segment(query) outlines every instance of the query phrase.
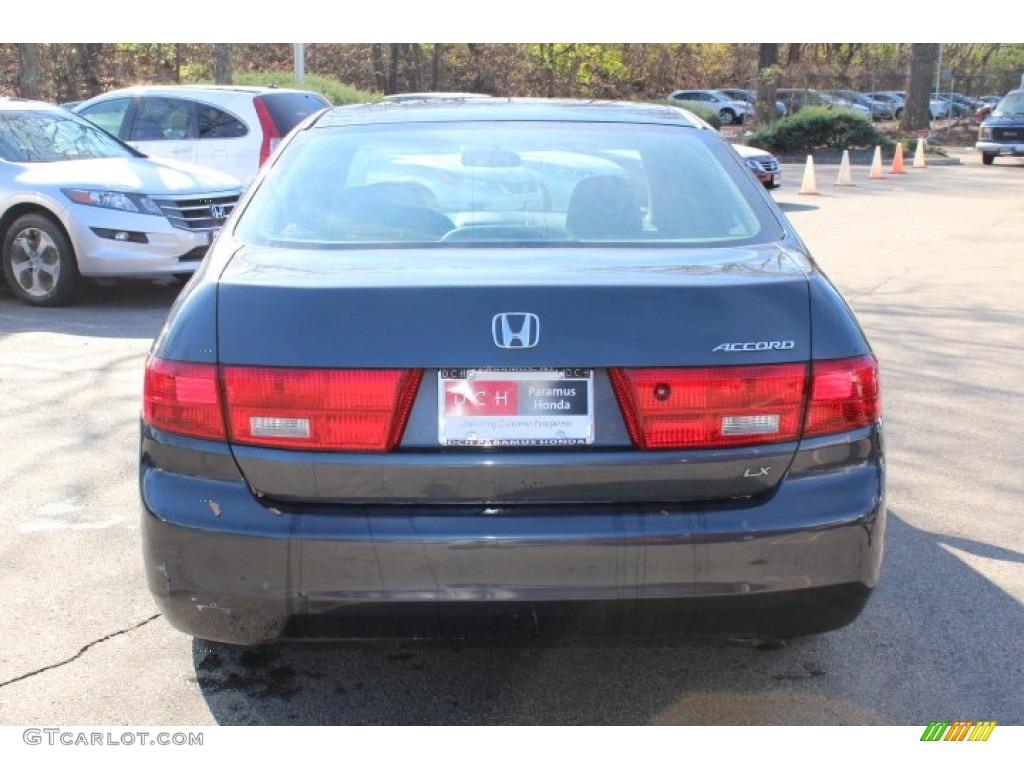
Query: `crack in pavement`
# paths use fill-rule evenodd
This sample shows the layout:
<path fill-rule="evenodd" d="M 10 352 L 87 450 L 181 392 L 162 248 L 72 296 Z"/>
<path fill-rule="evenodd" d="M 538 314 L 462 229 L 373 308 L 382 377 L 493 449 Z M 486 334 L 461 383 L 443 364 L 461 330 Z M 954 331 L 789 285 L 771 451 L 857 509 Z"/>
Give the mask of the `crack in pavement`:
<path fill-rule="evenodd" d="M 882 280 L 877 284 L 863 292 L 857 293 L 851 291 L 847 293 L 847 300 L 851 305 L 858 300 L 862 298 L 871 296 L 891 282 L 909 273 L 910 269 L 905 269 Z"/>
<path fill-rule="evenodd" d="M 72 663 L 82 656 L 88 650 L 97 645 L 113 638 L 133 631 L 159 618 L 163 614 L 157 613 L 127 628 L 108 634 L 81 647 L 75 655 L 65 660 L 42 667 L 6 681 L 0 683 L 0 689 L 7 686 L 56 668 Z"/>

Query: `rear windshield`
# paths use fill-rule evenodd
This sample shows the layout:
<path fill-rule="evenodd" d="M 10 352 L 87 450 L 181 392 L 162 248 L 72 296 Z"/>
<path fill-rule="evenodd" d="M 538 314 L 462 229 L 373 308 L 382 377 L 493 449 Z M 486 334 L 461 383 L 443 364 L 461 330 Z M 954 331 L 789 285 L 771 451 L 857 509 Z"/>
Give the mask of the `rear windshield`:
<path fill-rule="evenodd" d="M 306 117 L 331 105 L 328 101 L 319 94 L 309 93 L 280 93 L 278 94 L 265 94 L 258 97 L 265 105 L 281 136 L 284 136 Z"/>
<path fill-rule="evenodd" d="M 779 235 L 749 171 L 719 138 L 692 127 L 606 123 L 466 122 L 316 128 L 294 138 L 241 217 L 235 235 L 251 244 L 307 247 L 492 244 L 590 245 L 595 244 L 692 244 L 761 242 Z"/>

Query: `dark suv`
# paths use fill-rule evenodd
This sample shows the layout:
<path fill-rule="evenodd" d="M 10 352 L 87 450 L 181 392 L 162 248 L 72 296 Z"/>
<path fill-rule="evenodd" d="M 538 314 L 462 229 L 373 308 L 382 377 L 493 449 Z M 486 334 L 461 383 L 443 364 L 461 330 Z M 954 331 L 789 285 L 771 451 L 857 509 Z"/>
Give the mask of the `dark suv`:
<path fill-rule="evenodd" d="M 976 148 L 982 153 L 983 164 L 991 165 L 997 156 L 1024 156 L 1024 89 L 1008 92 L 987 118 L 981 124 Z"/>

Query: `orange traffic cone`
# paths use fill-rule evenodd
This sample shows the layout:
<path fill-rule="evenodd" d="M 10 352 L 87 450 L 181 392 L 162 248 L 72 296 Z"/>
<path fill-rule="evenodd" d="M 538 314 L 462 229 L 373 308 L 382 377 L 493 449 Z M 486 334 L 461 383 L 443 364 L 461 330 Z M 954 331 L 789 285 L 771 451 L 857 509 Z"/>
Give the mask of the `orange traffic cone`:
<path fill-rule="evenodd" d="M 903 155 L 902 142 L 897 142 L 891 168 L 891 173 L 896 174 L 905 174 L 904 161 Z"/>
<path fill-rule="evenodd" d="M 876 146 L 872 164 L 870 169 L 868 178 L 872 180 L 879 180 L 885 178 L 882 169 L 881 150 L 880 146 Z"/>
<path fill-rule="evenodd" d="M 925 168 L 926 166 L 924 144 L 924 140 L 919 137 L 912 166 L 914 168 Z"/>
<path fill-rule="evenodd" d="M 815 176 L 813 157 L 808 155 L 801 187 L 798 194 L 805 195 L 818 195 Z"/>
<path fill-rule="evenodd" d="M 834 185 L 841 186 L 856 186 L 852 178 L 849 154 L 849 150 L 844 150 L 842 156 L 841 162 L 837 179 Z"/>

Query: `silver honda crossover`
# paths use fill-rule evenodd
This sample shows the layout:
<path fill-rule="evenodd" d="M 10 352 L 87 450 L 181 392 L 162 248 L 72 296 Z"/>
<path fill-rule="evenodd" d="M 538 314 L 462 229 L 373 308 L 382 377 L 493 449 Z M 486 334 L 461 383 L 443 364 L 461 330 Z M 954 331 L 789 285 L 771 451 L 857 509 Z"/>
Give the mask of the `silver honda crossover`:
<path fill-rule="evenodd" d="M 575 634 L 645 636 L 696 634 L 749 638 L 782 638 L 834 630 L 856 619 L 880 578 L 886 513 L 878 364 L 856 318 L 743 160 L 704 122 L 678 107 L 613 102 L 456 98 L 338 107 L 305 120 L 258 175 L 171 312 L 146 364 L 140 458 L 144 558 L 150 590 L 172 625 L 201 638 L 243 645 L 292 638 L 493 637 Z M 407 167 L 447 169 L 459 170 L 424 182 Z M 445 182 L 480 194 L 437 195 Z"/>
<path fill-rule="evenodd" d="M 226 174 L 179 162 L 151 160 L 80 117 L 48 103 L 0 97 L 0 271 L 17 297 L 36 306 L 57 306 L 73 299 L 84 278 L 190 276 L 194 271 L 241 194 L 241 184 Z"/>

